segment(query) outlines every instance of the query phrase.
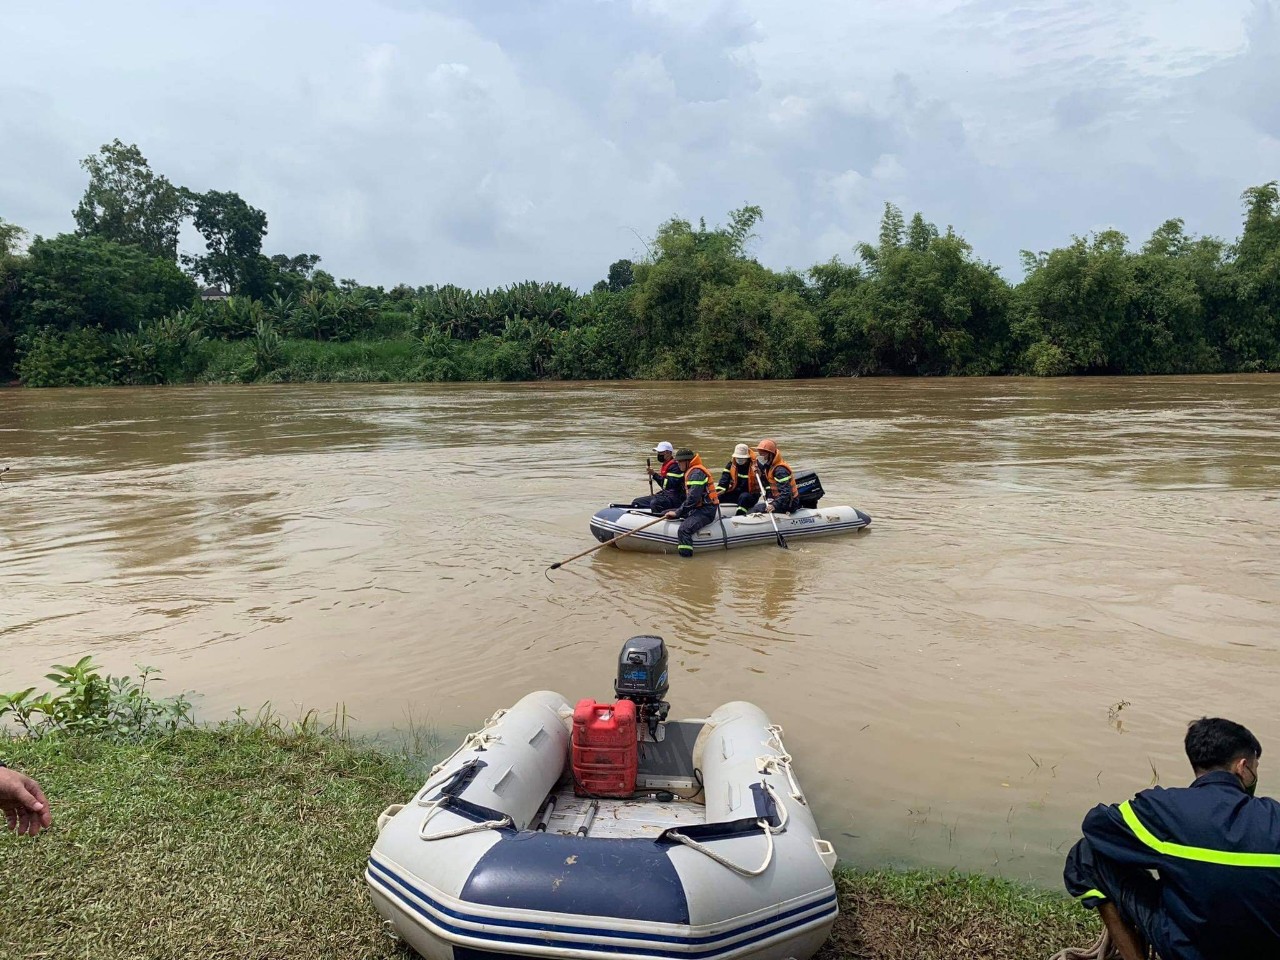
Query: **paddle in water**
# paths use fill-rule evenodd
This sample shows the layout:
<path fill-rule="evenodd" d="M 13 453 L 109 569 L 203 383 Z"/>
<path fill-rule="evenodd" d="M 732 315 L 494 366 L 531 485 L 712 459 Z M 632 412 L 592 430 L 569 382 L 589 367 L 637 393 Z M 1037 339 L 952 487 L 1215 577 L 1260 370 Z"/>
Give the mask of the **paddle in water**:
<path fill-rule="evenodd" d="M 766 500 L 766 510 L 771 520 L 776 536 L 778 545 L 784 549 L 789 549 L 789 546 L 782 535 L 778 526 L 774 512 L 767 509 L 768 505 Z M 764 478 L 757 463 L 755 469 L 757 479 L 760 485 L 762 498 L 764 496 L 766 489 Z"/>

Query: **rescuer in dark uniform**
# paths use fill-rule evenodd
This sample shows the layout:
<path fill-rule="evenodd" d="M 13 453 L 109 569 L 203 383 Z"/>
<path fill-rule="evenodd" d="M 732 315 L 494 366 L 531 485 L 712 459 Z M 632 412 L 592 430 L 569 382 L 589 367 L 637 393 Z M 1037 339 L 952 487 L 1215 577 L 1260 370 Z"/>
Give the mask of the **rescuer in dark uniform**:
<path fill-rule="evenodd" d="M 753 455 L 748 445 L 740 442 L 736 446 L 717 483 L 717 491 L 722 502 L 726 504 L 737 504 L 739 515 L 746 513 L 759 499 L 759 487 L 755 470 L 752 463 Z"/>
<path fill-rule="evenodd" d="M 709 472 L 700 459 L 692 450 L 685 448 L 674 454 L 684 472 L 685 500 L 678 510 L 670 510 L 664 515 L 669 519 L 683 520 L 678 530 L 678 553 L 683 558 L 691 558 L 693 554 L 692 537 L 698 530 L 719 519 L 719 497 L 714 483 Z"/>
<path fill-rule="evenodd" d="M 1197 779 L 1187 788 L 1151 788 L 1118 805 L 1098 805 L 1086 815 L 1082 827 L 1084 837 L 1069 851 L 1063 875 L 1067 890 L 1085 906 L 1096 908 L 1125 960 L 1146 958 L 1144 943 L 1155 948 L 1162 960 L 1217 960 L 1280 957 L 1280 801 L 1255 796 L 1261 745 L 1245 726 L 1220 718 L 1206 718 L 1190 723 L 1184 746 Z"/>
<path fill-rule="evenodd" d="M 780 456 L 776 442 L 771 439 L 764 439 L 756 446 L 756 461 L 751 465 L 758 484 L 763 480 L 766 498 L 761 504 L 759 485 L 753 493 L 748 493 L 739 499 L 739 506 L 745 510 L 753 513 L 766 512 L 791 513 L 801 506 L 798 488 L 792 469 Z"/>
<path fill-rule="evenodd" d="M 660 488 L 658 493 L 635 498 L 631 504 L 631 508 L 648 510 L 656 514 L 679 507 L 685 499 L 684 471 L 674 454 L 674 448 L 670 442 L 662 441 L 654 448 L 660 467 L 657 471 L 649 471 L 651 479 L 657 482 Z"/>

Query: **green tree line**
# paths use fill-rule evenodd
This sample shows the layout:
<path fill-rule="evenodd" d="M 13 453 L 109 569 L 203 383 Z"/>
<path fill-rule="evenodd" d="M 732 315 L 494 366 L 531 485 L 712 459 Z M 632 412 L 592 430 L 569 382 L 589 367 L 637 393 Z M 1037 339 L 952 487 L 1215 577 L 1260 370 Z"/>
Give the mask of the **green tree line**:
<path fill-rule="evenodd" d="M 868 375 L 1037 375 L 1214 373 L 1280 371 L 1280 192 L 1275 181 L 1243 191 L 1243 229 L 1236 243 L 1186 234 L 1182 219 L 1170 219 L 1136 250 L 1119 231 L 1102 231 L 1048 252 L 1023 253 L 1024 279 L 1013 285 L 956 233 L 887 204 L 876 241 L 803 272 L 770 270 L 752 257 L 748 249 L 764 214 L 758 206 L 743 206 L 716 228 L 674 217 L 659 226 L 644 258 L 616 260 L 589 292 L 532 280 L 483 291 L 451 286 L 381 287 L 334 279 L 311 253 L 265 255 L 268 217 L 232 191 L 193 192 L 155 173 L 138 148 L 116 140 L 81 163 L 90 178 L 71 233 L 30 240 L 18 226 L 0 219 L 0 378 L 33 386 L 351 380 L 437 381 L 648 378 L 660 379 L 773 378 Z M 204 253 L 179 255 L 178 234 L 188 220 L 204 240 Z M 231 294 L 226 299 L 202 300 L 197 280 Z"/>

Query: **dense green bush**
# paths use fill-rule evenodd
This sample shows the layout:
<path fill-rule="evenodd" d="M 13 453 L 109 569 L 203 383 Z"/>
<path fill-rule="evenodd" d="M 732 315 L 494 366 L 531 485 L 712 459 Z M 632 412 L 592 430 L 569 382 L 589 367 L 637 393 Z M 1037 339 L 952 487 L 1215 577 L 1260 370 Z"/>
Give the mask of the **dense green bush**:
<path fill-rule="evenodd" d="M 46 325 L 21 335 L 17 339 L 20 358 L 17 368 L 18 379 L 26 386 L 39 387 L 78 386 L 103 386 L 116 382 L 116 355 L 111 339 L 98 328 L 92 327 L 60 332 Z"/>
<path fill-rule="evenodd" d="M 156 320 L 140 323 L 137 330 L 117 333 L 112 344 L 115 354 L 116 382 L 128 384 L 158 384 L 192 382 L 204 367 L 207 359 L 208 342 L 191 313 L 179 310 L 176 314 Z"/>
<path fill-rule="evenodd" d="M 876 244 L 861 244 L 855 264 L 834 259 L 802 273 L 769 270 L 747 253 L 762 211 L 751 205 L 731 212 L 726 225 L 714 228 L 675 218 L 662 224 L 642 261 L 614 261 L 606 278 L 584 296 L 559 284 L 525 282 L 478 292 L 450 285 L 382 290 L 318 272 L 314 255 L 262 257 L 250 241 L 238 270 L 260 286 L 274 276 L 268 295 L 199 302 L 176 264 L 99 236 L 37 239 L 24 256 L 0 250 L 0 368 L 11 368 L 29 385 L 198 382 L 427 381 L 648 378 L 666 379 L 785 378 L 831 375 L 1152 374 L 1280 370 L 1280 189 L 1273 183 L 1245 191 L 1245 228 L 1236 244 L 1186 235 L 1181 220 L 1169 220 L 1136 252 L 1123 234 L 1108 230 L 1024 259 L 1025 279 L 1013 287 L 958 235 L 887 204 Z M 224 214 L 244 215 L 251 234 L 265 221 L 252 209 L 228 200 Z"/>

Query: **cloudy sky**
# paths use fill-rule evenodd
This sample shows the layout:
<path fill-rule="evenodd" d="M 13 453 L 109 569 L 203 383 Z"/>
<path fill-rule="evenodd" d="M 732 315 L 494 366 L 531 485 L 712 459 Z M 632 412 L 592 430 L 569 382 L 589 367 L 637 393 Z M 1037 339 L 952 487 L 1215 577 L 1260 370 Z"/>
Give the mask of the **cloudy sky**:
<path fill-rule="evenodd" d="M 490 286 L 531 278 L 587 287 L 618 257 L 640 255 L 658 223 L 673 215 L 719 223 L 733 207 L 756 202 L 766 211 L 753 252 L 769 266 L 807 268 L 873 238 L 886 200 L 955 228 L 1014 279 L 1021 248 L 1045 249 L 1097 228 L 1117 226 L 1139 242 L 1166 218 L 1181 215 L 1193 232 L 1237 236 L 1242 188 L 1280 177 L 1280 0 L 492 0 L 275 0 L 2 0 L 0 27 L 0 217 L 44 236 L 68 230 L 86 178 L 77 161 L 115 137 L 138 144 L 155 169 L 190 188 L 235 190 L 270 216 L 266 253 L 316 252 L 335 275 L 388 285 L 399 281 Z"/>

